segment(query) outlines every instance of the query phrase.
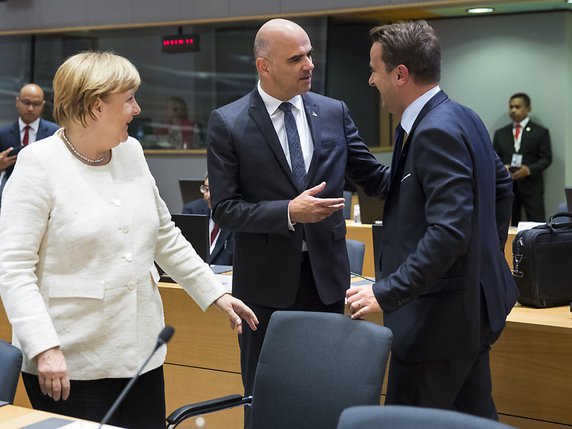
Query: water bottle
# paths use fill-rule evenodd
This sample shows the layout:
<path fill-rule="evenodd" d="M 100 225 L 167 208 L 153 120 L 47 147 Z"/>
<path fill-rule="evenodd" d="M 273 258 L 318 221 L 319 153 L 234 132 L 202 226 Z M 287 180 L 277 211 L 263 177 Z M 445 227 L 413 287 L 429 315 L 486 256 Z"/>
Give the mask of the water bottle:
<path fill-rule="evenodd" d="M 361 219 L 360 208 L 359 204 L 355 204 L 353 210 L 354 223 L 359 224 L 361 224 Z"/>

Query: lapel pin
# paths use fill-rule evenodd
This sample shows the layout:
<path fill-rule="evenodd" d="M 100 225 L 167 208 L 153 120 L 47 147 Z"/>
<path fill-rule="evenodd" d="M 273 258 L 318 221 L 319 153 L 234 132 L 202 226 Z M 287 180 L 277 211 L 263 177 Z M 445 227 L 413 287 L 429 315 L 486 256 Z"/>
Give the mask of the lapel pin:
<path fill-rule="evenodd" d="M 530 127 L 527 127 L 526 130 L 528 132 L 530 132 Z"/>

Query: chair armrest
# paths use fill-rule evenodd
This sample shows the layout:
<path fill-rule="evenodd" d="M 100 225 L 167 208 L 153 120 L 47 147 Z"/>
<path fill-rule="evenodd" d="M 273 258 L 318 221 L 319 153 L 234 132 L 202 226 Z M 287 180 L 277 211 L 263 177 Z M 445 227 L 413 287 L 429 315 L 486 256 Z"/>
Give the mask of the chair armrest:
<path fill-rule="evenodd" d="M 220 410 L 253 403 L 252 402 L 252 396 L 244 397 L 238 394 L 234 394 L 197 403 L 184 405 L 175 410 L 167 417 L 168 427 L 174 427 L 186 419 L 195 416 L 214 412 Z"/>

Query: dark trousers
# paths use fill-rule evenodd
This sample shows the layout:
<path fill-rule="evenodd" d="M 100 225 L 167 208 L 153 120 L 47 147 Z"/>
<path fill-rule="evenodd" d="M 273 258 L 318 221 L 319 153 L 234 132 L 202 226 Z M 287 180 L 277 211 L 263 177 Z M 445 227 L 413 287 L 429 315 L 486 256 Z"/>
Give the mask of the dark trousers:
<path fill-rule="evenodd" d="M 519 221 L 523 220 L 537 222 L 546 222 L 544 199 L 543 194 L 522 195 L 516 188 L 513 190 L 514 194 L 512 217 L 512 225 L 517 226 Z M 525 219 L 522 218 L 522 214 L 523 210 L 525 215 Z"/>
<path fill-rule="evenodd" d="M 271 315 L 276 311 L 282 310 L 301 311 L 314 311 L 338 313 L 343 313 L 344 309 L 344 302 L 343 300 L 327 305 L 322 303 L 319 297 L 312 272 L 310 262 L 307 256 L 307 252 L 304 252 L 304 256 L 302 263 L 299 283 L 299 287 L 296 299 L 293 305 L 287 308 L 281 309 L 260 306 L 245 302 L 254 312 L 259 320 L 259 324 L 256 331 L 251 331 L 247 324 L 243 324 L 243 333 L 238 337 L 240 349 L 242 378 L 245 391 L 245 395 L 251 395 L 253 391 L 254 379 L 261 349 Z M 250 410 L 247 406 L 245 409 L 245 428 L 250 428 Z"/>
<path fill-rule="evenodd" d="M 34 409 L 45 411 L 82 419 L 100 422 L 128 382 L 130 378 L 103 379 L 86 381 L 71 380 L 70 397 L 65 401 L 55 401 L 41 392 L 37 375 L 22 373 L 27 394 Z M 162 366 L 140 376 L 130 392 L 109 421 L 108 424 L 131 429 L 152 429 L 165 428 L 166 424 L 165 397 L 163 370 Z"/>
<path fill-rule="evenodd" d="M 413 362 L 404 361 L 392 355 L 389 366 L 387 392 L 385 405 L 407 405 L 454 410 L 473 415 L 498 420 L 496 408 L 492 395 L 492 386 L 489 355 L 491 346 L 499 337 L 501 332 L 491 332 L 483 291 L 481 291 L 480 330 L 480 347 L 472 352 L 462 355 L 458 354 L 441 360 Z M 451 344 L 452 351 L 455 344 Z"/>
<path fill-rule="evenodd" d="M 484 344 L 481 349 L 470 355 L 451 359 L 425 362 L 406 362 L 392 356 L 390 362 L 387 393 L 385 405 L 407 405 L 454 410 L 465 413 L 498 420 L 496 409 L 492 396 L 492 385 L 490 371 L 489 356 L 490 346 Z"/>

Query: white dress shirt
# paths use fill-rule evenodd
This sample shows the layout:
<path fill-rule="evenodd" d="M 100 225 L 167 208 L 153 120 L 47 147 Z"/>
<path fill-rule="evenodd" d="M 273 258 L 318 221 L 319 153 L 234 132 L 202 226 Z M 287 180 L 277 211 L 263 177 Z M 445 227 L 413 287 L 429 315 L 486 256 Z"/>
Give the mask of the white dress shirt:
<path fill-rule="evenodd" d="M 30 127 L 28 131 L 28 144 L 35 143 L 40 123 L 40 118 L 37 119 L 29 124 L 24 123 L 19 116 L 18 121 L 20 133 L 20 144 L 22 144 L 25 132 L 24 128 L 27 124 Z"/>

